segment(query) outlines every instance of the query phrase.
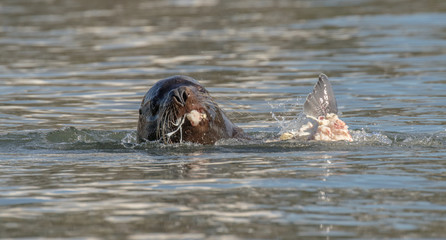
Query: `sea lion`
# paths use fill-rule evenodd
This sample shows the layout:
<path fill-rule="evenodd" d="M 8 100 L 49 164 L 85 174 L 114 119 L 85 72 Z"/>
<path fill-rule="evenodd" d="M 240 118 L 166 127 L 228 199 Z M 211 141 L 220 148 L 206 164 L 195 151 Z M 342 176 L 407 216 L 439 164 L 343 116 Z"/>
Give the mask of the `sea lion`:
<path fill-rule="evenodd" d="M 302 139 L 324 141 L 337 141 L 341 140 L 348 141 L 352 141 L 352 138 L 348 130 L 348 126 L 338 117 L 338 111 L 336 99 L 330 82 L 325 74 L 321 73 L 318 81 L 314 87 L 312 92 L 308 95 L 304 104 L 304 113 L 306 116 L 305 120 L 301 127 L 294 131 L 285 132 L 280 136 L 280 140 L 297 139 Z"/>
<path fill-rule="evenodd" d="M 220 139 L 231 138 L 244 138 L 245 135 L 242 129 L 234 125 L 220 108 L 214 101 L 207 90 L 196 80 L 187 76 L 173 76 L 159 81 L 144 95 L 139 111 L 139 118 L 137 130 L 137 136 L 138 142 L 159 140 L 166 143 L 190 142 L 204 144 L 213 144 Z"/>

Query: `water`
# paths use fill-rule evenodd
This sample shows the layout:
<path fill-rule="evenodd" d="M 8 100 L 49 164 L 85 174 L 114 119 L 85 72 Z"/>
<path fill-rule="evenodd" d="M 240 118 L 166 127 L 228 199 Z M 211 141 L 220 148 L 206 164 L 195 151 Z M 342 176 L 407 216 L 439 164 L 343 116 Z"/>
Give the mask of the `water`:
<path fill-rule="evenodd" d="M 441 1 L 382 1 L 378 0 L 358 1 L 231 1 L 172 0 L 168 1 L 108 1 L 4 0 L 0 5 L 0 238 L 137 239 L 436 239 L 446 238 L 446 150 L 446 123 L 444 115 L 446 103 L 446 4 Z M 191 75 L 206 87 L 232 120 L 257 140 L 245 142 L 226 140 L 211 146 L 180 144 L 169 146 L 155 143 L 137 144 L 135 140 L 138 108 L 143 95 L 157 80 L 176 74 Z M 311 91 L 320 72 L 327 74 L 332 82 L 343 120 L 351 127 L 355 141 L 351 143 L 288 142 L 268 142 L 263 140 L 273 139 L 299 115 L 306 95 Z"/>

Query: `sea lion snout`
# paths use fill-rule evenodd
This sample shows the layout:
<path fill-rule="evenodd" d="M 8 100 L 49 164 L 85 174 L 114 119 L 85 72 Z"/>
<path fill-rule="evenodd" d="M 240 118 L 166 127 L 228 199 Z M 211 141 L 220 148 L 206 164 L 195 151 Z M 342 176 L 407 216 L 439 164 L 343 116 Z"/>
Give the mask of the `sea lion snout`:
<path fill-rule="evenodd" d="M 178 113 L 182 115 L 190 112 L 194 110 L 201 112 L 205 112 L 206 108 L 203 103 L 203 94 L 199 92 L 195 86 L 181 86 L 170 90 L 169 95 L 168 102 L 173 102 Z"/>
<path fill-rule="evenodd" d="M 187 100 L 191 93 L 191 89 L 187 86 L 182 86 L 171 90 L 172 100 L 177 104 L 183 107 L 185 106 Z"/>
<path fill-rule="evenodd" d="M 198 126 L 200 123 L 203 124 L 203 120 L 205 120 L 207 116 L 205 108 L 198 97 L 196 87 L 185 86 L 181 86 L 174 89 L 172 89 L 170 93 L 171 97 L 170 98 L 172 102 L 176 104 L 176 111 L 182 116 L 184 115 L 189 123 L 194 127 Z"/>

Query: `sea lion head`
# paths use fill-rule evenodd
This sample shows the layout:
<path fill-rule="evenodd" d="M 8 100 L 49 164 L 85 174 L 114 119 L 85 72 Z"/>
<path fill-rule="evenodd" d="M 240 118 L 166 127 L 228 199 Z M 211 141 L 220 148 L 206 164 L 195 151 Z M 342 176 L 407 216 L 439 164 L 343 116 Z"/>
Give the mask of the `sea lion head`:
<path fill-rule="evenodd" d="M 197 81 L 191 77 L 183 76 L 174 76 L 159 81 L 147 92 L 142 101 L 139 111 L 138 134 L 138 141 L 151 140 L 160 140 L 165 143 L 169 143 L 185 141 L 206 144 L 211 144 L 222 138 L 229 138 L 234 136 L 240 129 L 236 127 L 232 123 L 224 114 L 213 100 L 207 90 Z"/>

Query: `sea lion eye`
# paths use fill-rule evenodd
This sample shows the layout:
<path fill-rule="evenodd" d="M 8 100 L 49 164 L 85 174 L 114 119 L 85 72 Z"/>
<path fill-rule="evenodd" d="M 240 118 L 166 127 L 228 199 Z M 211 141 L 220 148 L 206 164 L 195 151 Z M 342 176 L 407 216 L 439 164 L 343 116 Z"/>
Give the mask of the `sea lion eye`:
<path fill-rule="evenodd" d="M 197 87 L 198 91 L 199 91 L 203 93 L 206 93 L 206 91 L 203 87 L 199 86 Z"/>
<path fill-rule="evenodd" d="M 150 107 L 152 115 L 156 115 L 158 111 L 159 107 L 160 106 L 152 101 L 150 104 Z"/>

